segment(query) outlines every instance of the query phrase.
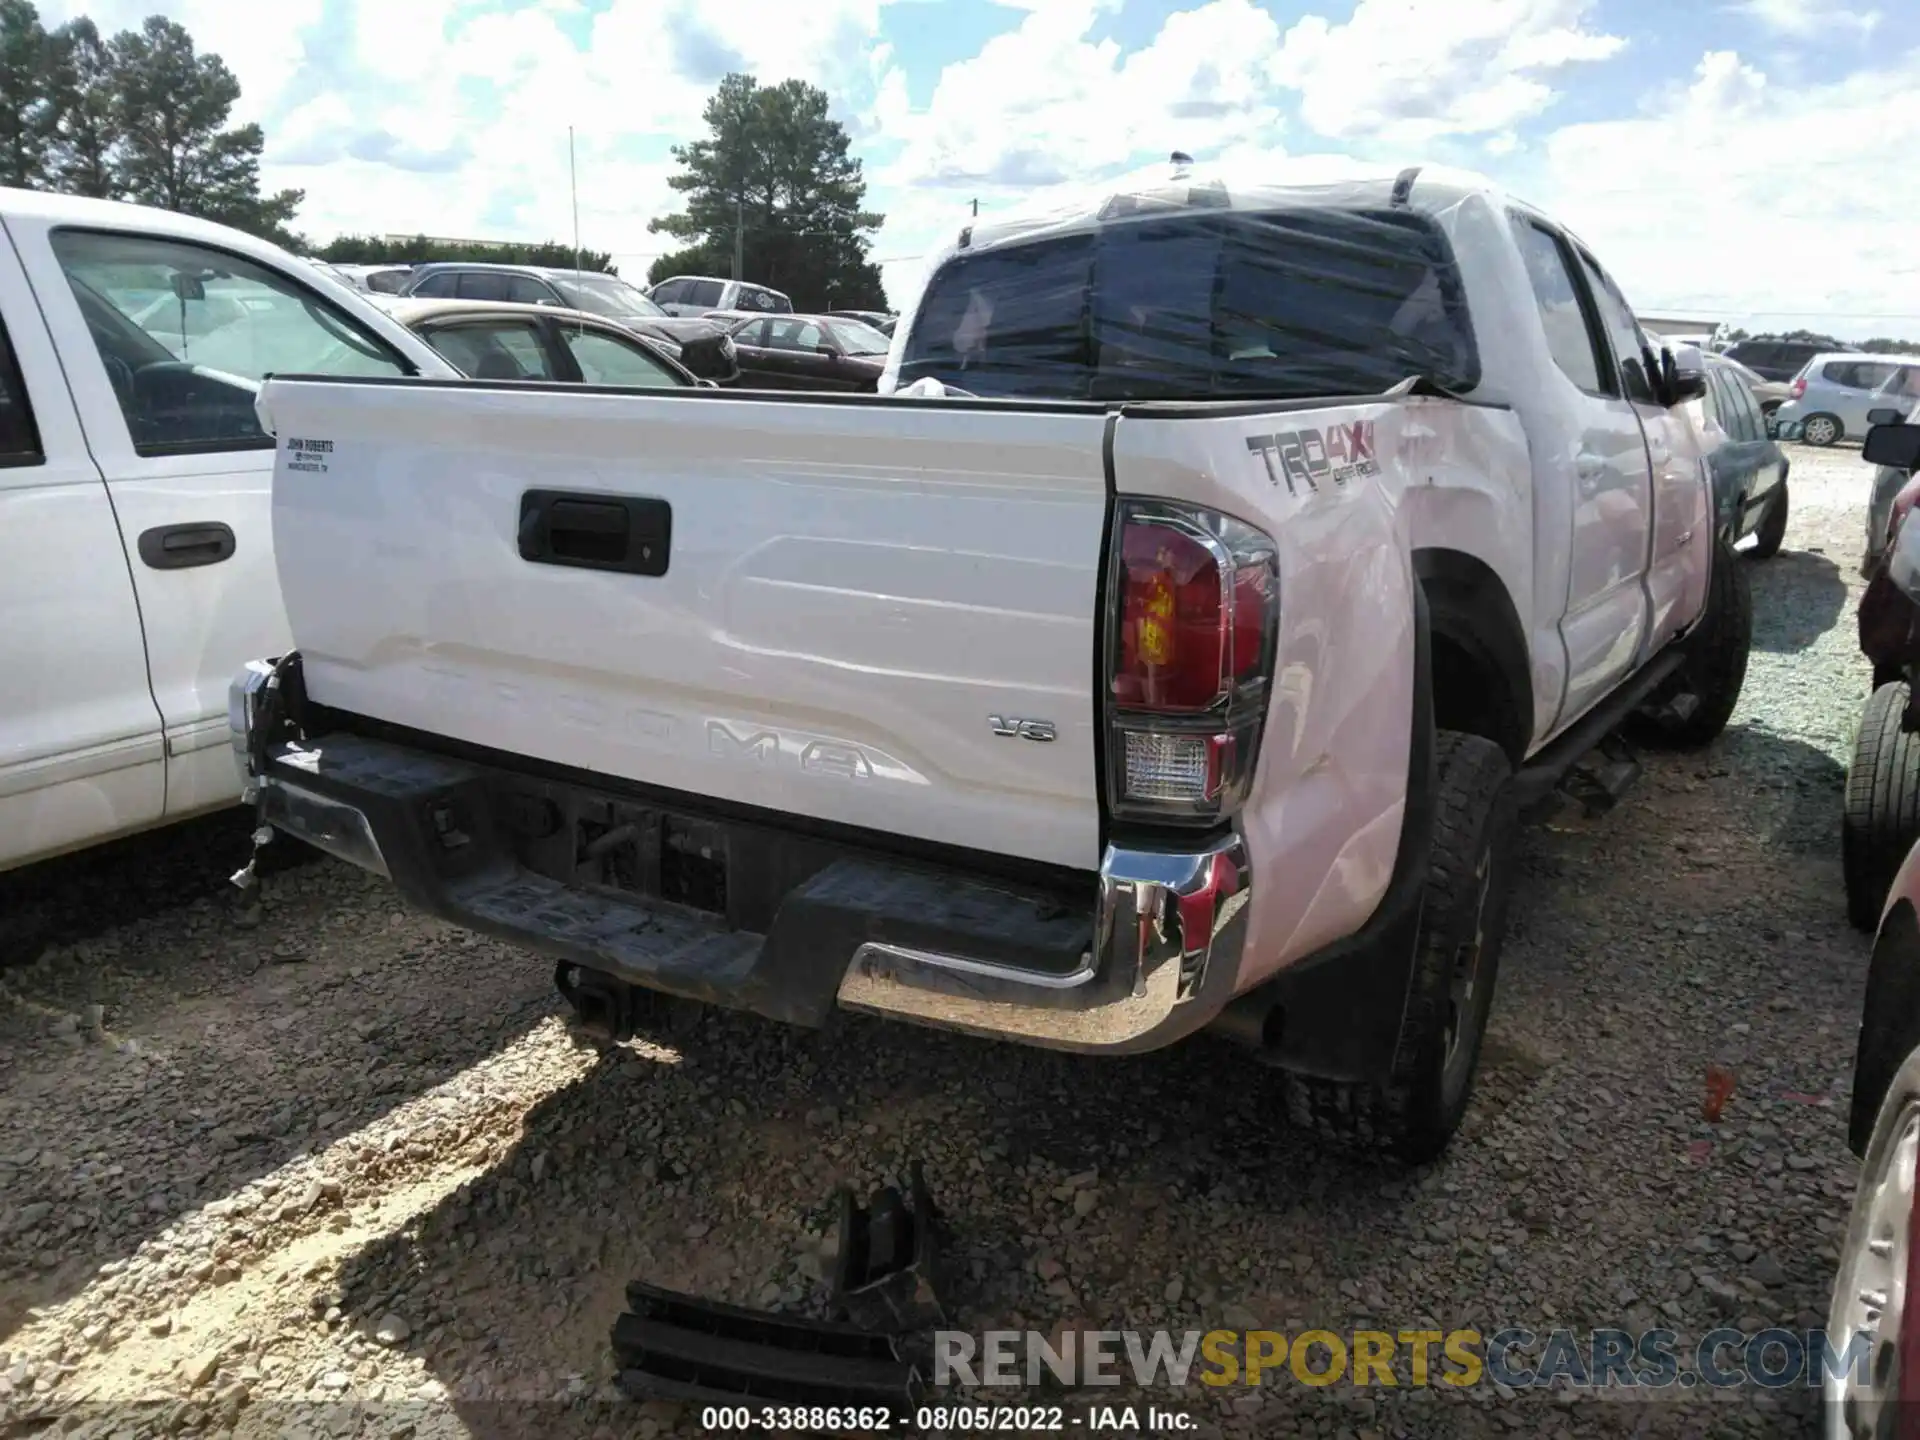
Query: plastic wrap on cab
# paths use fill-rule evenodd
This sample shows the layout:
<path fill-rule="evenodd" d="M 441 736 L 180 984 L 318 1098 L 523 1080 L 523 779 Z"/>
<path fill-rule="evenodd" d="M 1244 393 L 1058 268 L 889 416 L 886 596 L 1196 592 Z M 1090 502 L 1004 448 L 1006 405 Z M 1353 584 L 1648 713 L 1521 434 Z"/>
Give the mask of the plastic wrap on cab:
<path fill-rule="evenodd" d="M 953 392 L 1010 399 L 1086 401 L 1280 399 L 1378 394 L 1415 377 L 1454 394 L 1472 390 L 1479 378 L 1478 353 L 1445 211 L 1411 202 L 1409 172 L 1388 171 L 1327 181 L 1306 172 L 1244 184 L 1177 164 L 970 225 L 930 267 L 926 286 L 902 320 L 880 389 Z"/>

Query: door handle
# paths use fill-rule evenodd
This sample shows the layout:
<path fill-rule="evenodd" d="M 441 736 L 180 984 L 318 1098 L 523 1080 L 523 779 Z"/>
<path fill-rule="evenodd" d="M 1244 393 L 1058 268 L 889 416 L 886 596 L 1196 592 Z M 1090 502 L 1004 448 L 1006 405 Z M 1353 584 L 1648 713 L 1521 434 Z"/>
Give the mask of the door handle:
<path fill-rule="evenodd" d="M 518 548 L 521 558 L 532 563 L 614 571 L 657 577 L 667 573 L 671 538 L 671 506 L 663 499 L 531 489 L 522 495 L 518 527 Z"/>
<path fill-rule="evenodd" d="M 137 549 L 141 559 L 146 565 L 157 570 L 174 570 L 215 564 L 230 558 L 237 550 L 236 536 L 230 526 L 220 522 L 196 522 L 150 528 L 138 536 Z"/>

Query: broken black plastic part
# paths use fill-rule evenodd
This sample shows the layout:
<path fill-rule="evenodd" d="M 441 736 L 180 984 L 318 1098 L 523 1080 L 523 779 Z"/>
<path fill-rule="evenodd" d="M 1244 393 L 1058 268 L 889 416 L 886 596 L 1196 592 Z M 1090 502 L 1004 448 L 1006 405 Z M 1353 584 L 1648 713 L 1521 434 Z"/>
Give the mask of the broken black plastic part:
<path fill-rule="evenodd" d="M 936 1244 L 938 1214 L 927 1189 L 919 1161 L 911 1165 L 909 1177 L 910 1203 L 891 1185 L 876 1191 L 867 1207 L 856 1205 L 850 1191 L 841 1191 L 837 1250 L 831 1279 L 833 1295 L 859 1322 L 901 1331 L 939 1322 L 943 1317 L 935 1282 Z"/>
<path fill-rule="evenodd" d="M 634 1282 L 626 1290 L 630 1310 L 619 1317 L 611 1331 L 621 1389 L 636 1398 L 732 1405 L 749 1401 L 778 1405 L 886 1407 L 896 1416 L 910 1415 L 923 1392 L 922 1376 L 892 1337 L 849 1324 L 773 1314 L 705 1300 Z"/>

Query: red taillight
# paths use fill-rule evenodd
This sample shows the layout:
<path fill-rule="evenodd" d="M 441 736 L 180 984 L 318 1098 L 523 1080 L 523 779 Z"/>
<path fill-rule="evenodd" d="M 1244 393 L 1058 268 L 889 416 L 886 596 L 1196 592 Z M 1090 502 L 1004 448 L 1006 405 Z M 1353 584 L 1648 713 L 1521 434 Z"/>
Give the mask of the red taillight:
<path fill-rule="evenodd" d="M 1792 399 L 1798 400 L 1804 397 L 1807 384 L 1805 377 L 1797 377 L 1791 382 L 1790 393 Z"/>
<path fill-rule="evenodd" d="M 1109 801 L 1113 814 L 1143 818 L 1206 821 L 1230 812 L 1244 796 L 1258 751 L 1277 626 L 1277 572 L 1273 542 L 1250 526 L 1214 512 L 1164 502 L 1126 501 L 1121 508 L 1114 560 L 1114 626 L 1109 645 Z"/>

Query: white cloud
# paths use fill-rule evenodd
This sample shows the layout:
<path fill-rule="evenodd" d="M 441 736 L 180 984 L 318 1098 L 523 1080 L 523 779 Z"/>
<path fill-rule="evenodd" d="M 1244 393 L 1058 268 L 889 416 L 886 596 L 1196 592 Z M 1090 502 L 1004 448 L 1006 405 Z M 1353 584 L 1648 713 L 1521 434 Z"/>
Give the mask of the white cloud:
<path fill-rule="evenodd" d="M 1911 155 L 1920 145 L 1920 115 L 1885 100 L 1920 87 L 1920 53 L 1825 85 L 1784 86 L 1731 51 L 1703 55 L 1689 84 L 1662 96 L 1639 118 L 1567 126 L 1545 138 L 1540 166 L 1525 185 L 1529 196 L 1581 233 L 1643 309 L 1688 308 L 1852 335 L 1920 333 L 1920 261 L 1915 261 L 1905 206 L 1885 187 L 1887 155 Z M 1867 148 L 1828 147 L 1813 170 L 1782 160 L 1804 152 L 1807 135 L 1873 135 Z"/>
<path fill-rule="evenodd" d="M 1853 32 L 1861 36 L 1871 34 L 1878 26 L 1882 17 L 1877 10 L 1856 11 L 1808 0 L 1741 0 L 1730 8 L 1735 13 L 1752 19 L 1774 34 L 1794 39 L 1807 39 L 1836 32 Z"/>
<path fill-rule="evenodd" d="M 1451 0 L 1445 5 L 1400 0 L 1359 0 L 1349 21 L 1337 25 L 1316 14 L 1301 19 L 1288 32 L 1273 65 L 1274 78 L 1299 92 L 1302 118 L 1319 133 L 1334 138 L 1366 138 L 1405 147 L 1423 146 L 1445 136 L 1495 134 L 1542 113 L 1556 96 L 1551 80 L 1567 66 L 1610 59 L 1626 46 L 1625 39 L 1584 28 L 1592 0 Z"/>

